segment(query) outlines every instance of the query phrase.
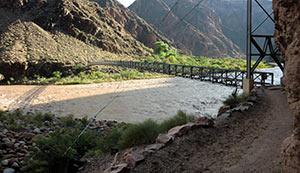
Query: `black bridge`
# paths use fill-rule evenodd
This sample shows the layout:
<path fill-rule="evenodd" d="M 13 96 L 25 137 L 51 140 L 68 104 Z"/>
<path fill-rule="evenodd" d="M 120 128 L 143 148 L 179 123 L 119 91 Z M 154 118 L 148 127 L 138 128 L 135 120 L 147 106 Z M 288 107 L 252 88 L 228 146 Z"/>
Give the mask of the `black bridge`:
<path fill-rule="evenodd" d="M 218 68 L 207 67 L 195 66 L 179 65 L 175 64 L 157 63 L 140 62 L 130 61 L 104 61 L 102 62 L 97 62 L 89 63 L 88 66 L 101 65 L 118 66 L 135 69 L 142 70 L 147 70 L 147 71 L 160 73 L 188 78 L 194 79 L 198 79 L 202 81 L 209 81 L 213 83 L 218 83 L 226 85 L 235 86 L 242 86 L 242 82 L 244 78 L 246 78 L 247 71 L 243 70 L 222 69 Z M 274 81 L 274 74 L 267 72 L 258 72 L 256 71 L 252 73 L 252 77 L 254 80 L 254 84 L 259 85 L 264 85 L 266 86 L 273 85 Z"/>

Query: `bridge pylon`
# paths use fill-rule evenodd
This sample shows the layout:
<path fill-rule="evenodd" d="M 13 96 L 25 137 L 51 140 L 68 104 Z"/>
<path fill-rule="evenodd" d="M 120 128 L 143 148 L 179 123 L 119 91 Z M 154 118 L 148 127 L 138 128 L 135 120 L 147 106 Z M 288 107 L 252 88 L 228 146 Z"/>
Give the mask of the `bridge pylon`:
<path fill-rule="evenodd" d="M 252 25 L 253 9 L 252 11 L 253 4 L 253 0 L 247 0 L 247 41 L 246 46 L 247 68 L 247 72 L 246 79 L 244 79 L 243 84 L 243 91 L 246 93 L 250 93 L 254 86 L 253 73 L 259 64 L 265 57 L 269 57 L 273 59 L 275 63 L 279 66 L 283 72 L 284 68 L 281 63 L 279 50 L 274 41 L 274 34 L 266 33 L 268 34 L 256 34 L 256 32 L 268 19 L 272 21 L 274 24 L 274 20 L 272 16 L 273 12 L 268 12 L 258 0 L 254 0 L 255 2 L 260 8 L 264 13 L 266 17 L 260 24 L 253 29 Z M 258 58 L 253 66 L 251 64 L 253 58 L 256 57 Z M 254 52 L 252 48 L 256 49 Z"/>

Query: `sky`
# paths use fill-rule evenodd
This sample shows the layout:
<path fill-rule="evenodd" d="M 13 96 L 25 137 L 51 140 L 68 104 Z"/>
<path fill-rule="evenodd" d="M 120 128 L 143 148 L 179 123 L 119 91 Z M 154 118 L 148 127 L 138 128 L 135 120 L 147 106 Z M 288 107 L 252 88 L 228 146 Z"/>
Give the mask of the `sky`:
<path fill-rule="evenodd" d="M 117 0 L 124 5 L 126 7 L 127 7 L 132 4 L 135 0 Z"/>

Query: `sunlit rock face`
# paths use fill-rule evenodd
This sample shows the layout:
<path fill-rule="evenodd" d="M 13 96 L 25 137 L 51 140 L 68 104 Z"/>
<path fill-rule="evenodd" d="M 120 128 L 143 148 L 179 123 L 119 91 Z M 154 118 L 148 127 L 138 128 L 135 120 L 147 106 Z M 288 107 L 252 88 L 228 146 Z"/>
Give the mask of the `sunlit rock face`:
<path fill-rule="evenodd" d="M 68 65 L 85 64 L 89 62 L 103 60 L 107 57 L 111 59 L 116 58 L 120 59 L 126 56 L 135 57 L 143 57 L 147 55 L 149 51 L 147 47 L 128 32 L 105 10 L 101 7 L 98 3 L 86 0 L 0 0 L 0 73 L 8 80 L 11 78 L 16 79 L 31 76 L 37 73 L 43 76 L 51 74 L 53 69 L 68 71 Z"/>
<path fill-rule="evenodd" d="M 284 74 L 284 83 L 286 87 L 288 98 L 289 104 L 294 116 L 294 131 L 292 135 L 284 141 L 281 150 L 281 156 L 283 160 L 283 172 L 300 172 L 300 1 L 296 0 L 273 0 L 274 17 L 276 22 L 275 31 L 275 36 L 276 42 L 279 47 L 286 64 Z"/>

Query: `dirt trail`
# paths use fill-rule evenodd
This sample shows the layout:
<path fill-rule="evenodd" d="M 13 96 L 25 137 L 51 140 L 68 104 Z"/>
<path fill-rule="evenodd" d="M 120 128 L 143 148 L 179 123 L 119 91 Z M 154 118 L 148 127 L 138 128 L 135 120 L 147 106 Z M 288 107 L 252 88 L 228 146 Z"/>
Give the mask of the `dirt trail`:
<path fill-rule="evenodd" d="M 200 172 L 280 172 L 281 163 L 279 155 L 280 153 L 280 144 L 292 132 L 292 116 L 289 110 L 286 97 L 281 90 L 275 88 L 275 90 L 263 89 L 259 90 L 258 95 L 258 103 L 245 113 L 234 113 L 231 118 L 224 120 L 218 122 L 215 128 L 201 129 L 195 131 L 181 138 L 176 139 L 172 144 L 147 158 L 146 161 L 137 166 L 132 172 L 183 172 L 185 173 Z"/>
<path fill-rule="evenodd" d="M 231 172 L 280 172 L 280 146 L 283 140 L 292 133 L 292 116 L 288 108 L 286 97 L 277 91 L 265 90 L 266 97 L 270 99 L 270 103 L 269 107 L 265 109 L 264 115 L 269 116 L 266 118 L 270 121 L 267 127 L 259 137 L 259 138 L 255 140 L 240 161 L 236 164 L 225 170 Z"/>

